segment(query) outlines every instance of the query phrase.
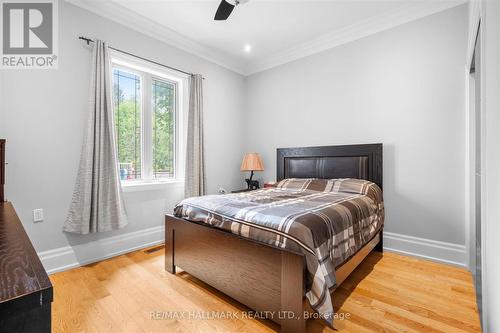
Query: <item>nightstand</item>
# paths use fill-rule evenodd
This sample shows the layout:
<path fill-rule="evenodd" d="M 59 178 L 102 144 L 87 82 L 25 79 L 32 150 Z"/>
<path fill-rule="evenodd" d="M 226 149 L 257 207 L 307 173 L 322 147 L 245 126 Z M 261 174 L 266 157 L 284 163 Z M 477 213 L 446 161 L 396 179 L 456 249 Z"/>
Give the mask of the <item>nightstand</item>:
<path fill-rule="evenodd" d="M 231 191 L 231 193 L 239 193 L 251 191 L 250 189 L 241 189 L 239 190 Z"/>

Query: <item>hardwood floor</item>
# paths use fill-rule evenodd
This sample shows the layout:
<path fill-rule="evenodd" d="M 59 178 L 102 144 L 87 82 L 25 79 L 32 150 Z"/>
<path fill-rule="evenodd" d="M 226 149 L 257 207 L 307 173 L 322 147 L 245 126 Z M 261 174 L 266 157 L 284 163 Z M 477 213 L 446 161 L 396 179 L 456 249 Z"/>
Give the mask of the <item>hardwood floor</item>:
<path fill-rule="evenodd" d="M 246 308 L 182 271 L 175 276 L 164 271 L 163 248 L 157 251 L 153 248 L 150 252 L 142 250 L 69 271 L 55 274 L 50 277 L 54 287 L 55 294 L 53 306 L 53 332 L 268 332 L 276 332 L 280 328 L 269 321 L 241 317 Z M 481 332 L 476 306 L 471 274 L 462 269 L 390 253 L 372 253 L 367 258 L 340 287 L 334 295 L 335 310 L 340 314 L 349 315 L 349 319 L 337 320 L 336 325 L 340 332 L 427 332 Z M 308 320 L 306 332 L 336 332 L 317 320 Z M 199 317 L 213 315 L 216 310 L 221 314 L 236 313 L 237 319 L 212 318 L 208 319 Z M 160 317 L 168 313 L 175 318 L 168 319 Z"/>

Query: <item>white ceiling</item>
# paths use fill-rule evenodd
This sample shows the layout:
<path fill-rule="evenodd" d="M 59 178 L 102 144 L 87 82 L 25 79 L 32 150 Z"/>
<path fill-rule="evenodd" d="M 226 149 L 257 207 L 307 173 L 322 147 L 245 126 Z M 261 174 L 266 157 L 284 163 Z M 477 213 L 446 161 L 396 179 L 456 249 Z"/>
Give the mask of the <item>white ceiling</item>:
<path fill-rule="evenodd" d="M 113 0 L 121 5 L 202 44 L 215 48 L 243 61 L 250 61 L 258 59 L 307 41 L 317 36 L 343 27 L 402 5 L 398 2 L 352 1 L 261 1 L 255 0 L 236 7 L 232 14 L 227 21 L 214 21 L 213 18 L 220 1 L 216 0 L 196 1 L 145 1 Z M 245 43 L 252 45 L 252 53 L 246 54 L 243 50 Z"/>
<path fill-rule="evenodd" d="M 113 19 L 129 22 L 132 27 L 155 36 L 183 49 L 196 53 L 210 60 L 243 74 L 250 74 L 368 35 L 436 12 L 465 2 L 465 0 L 297 0 L 251 0 L 235 8 L 232 14 L 227 21 L 214 21 L 213 17 L 221 0 L 111 0 L 106 1 L 84 0 L 68 0 L 68 1 Z M 251 45 L 252 50 L 248 53 L 243 50 L 246 44 Z"/>

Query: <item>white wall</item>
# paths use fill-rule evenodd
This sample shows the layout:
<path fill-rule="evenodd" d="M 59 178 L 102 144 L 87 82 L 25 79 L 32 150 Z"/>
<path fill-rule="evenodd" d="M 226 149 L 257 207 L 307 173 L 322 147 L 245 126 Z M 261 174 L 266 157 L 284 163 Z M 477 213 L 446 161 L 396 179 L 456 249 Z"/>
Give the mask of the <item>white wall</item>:
<path fill-rule="evenodd" d="M 46 251 L 71 245 L 85 253 L 89 248 L 81 245 L 99 239 L 161 226 L 166 212 L 171 212 L 173 206 L 183 198 L 183 185 L 172 185 L 160 190 L 124 193 L 130 222 L 124 230 L 94 235 L 82 236 L 63 233 L 62 228 L 70 203 L 76 176 L 88 107 L 90 70 L 90 49 L 76 37 L 83 35 L 108 41 L 112 46 L 129 51 L 184 70 L 203 74 L 206 78 L 204 83 L 205 132 L 208 193 L 215 193 L 220 185 L 229 190 L 242 187 L 242 177 L 239 168 L 243 146 L 243 128 L 242 114 L 244 99 L 244 78 L 217 65 L 148 37 L 137 32 L 60 0 L 59 5 L 60 61 L 58 70 L 23 71 L 19 70 L 0 71 L 1 96 L 0 137 L 7 137 L 7 199 L 13 202 L 37 251 Z M 45 208 L 45 222 L 33 224 L 31 211 L 35 208 Z M 93 255 L 105 254 L 110 249 L 104 247 L 101 251 L 94 251 Z M 76 254 L 84 261 L 90 258 L 84 253 Z M 162 238 L 161 230 L 157 228 L 155 236 Z M 100 245 L 92 244 L 93 250 Z"/>
<path fill-rule="evenodd" d="M 467 7 L 463 5 L 335 48 L 249 77 L 247 81 L 247 120 L 253 130 L 246 131 L 246 149 L 262 153 L 266 170 L 262 175 L 266 181 L 275 178 L 275 150 L 279 147 L 371 143 L 383 142 L 384 146 L 384 192 L 386 207 L 386 232 L 438 241 L 425 244 L 433 247 L 429 255 L 439 258 L 441 242 L 452 251 L 456 251 L 461 264 L 465 262 L 464 170 L 465 136 L 464 125 L 465 104 L 464 73 L 467 33 Z M 397 240 L 398 245 L 412 243 L 416 248 L 421 239 L 406 238 Z"/>
<path fill-rule="evenodd" d="M 496 333 L 500 331 L 500 284 L 500 265 L 499 261 L 500 245 L 498 238 L 500 234 L 500 212 L 498 208 L 500 200 L 500 152 L 499 148 L 500 136 L 500 94 L 500 41 L 498 37 L 500 33 L 500 3 L 496 1 L 481 1 L 482 5 L 481 12 L 482 46 L 482 105 L 485 119 L 484 144 L 485 153 L 484 160 L 484 171 L 483 175 L 484 181 L 485 204 L 484 215 L 483 240 L 484 254 L 482 258 L 484 262 L 483 267 L 483 296 L 484 300 L 483 325 L 484 332 Z"/>

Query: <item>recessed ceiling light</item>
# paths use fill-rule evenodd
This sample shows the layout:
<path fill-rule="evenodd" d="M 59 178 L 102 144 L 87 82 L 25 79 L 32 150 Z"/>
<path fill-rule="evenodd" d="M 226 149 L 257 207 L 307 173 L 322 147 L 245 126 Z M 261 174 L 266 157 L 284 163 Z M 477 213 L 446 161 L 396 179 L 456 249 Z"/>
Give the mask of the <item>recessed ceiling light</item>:
<path fill-rule="evenodd" d="M 252 49 L 252 46 L 250 44 L 246 44 L 244 47 L 244 51 L 247 53 L 250 53 Z"/>

